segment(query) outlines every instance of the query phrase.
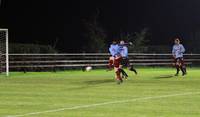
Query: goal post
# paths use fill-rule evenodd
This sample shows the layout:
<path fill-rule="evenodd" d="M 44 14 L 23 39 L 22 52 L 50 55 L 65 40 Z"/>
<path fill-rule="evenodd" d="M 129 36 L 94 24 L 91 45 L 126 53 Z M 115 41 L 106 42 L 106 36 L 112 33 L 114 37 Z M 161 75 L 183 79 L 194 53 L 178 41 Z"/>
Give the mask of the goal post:
<path fill-rule="evenodd" d="M 9 35 L 8 34 L 8 29 L 0 29 L 0 70 L 1 74 L 6 73 L 6 76 L 9 76 L 9 48 L 8 45 L 9 47 L 8 38 Z"/>

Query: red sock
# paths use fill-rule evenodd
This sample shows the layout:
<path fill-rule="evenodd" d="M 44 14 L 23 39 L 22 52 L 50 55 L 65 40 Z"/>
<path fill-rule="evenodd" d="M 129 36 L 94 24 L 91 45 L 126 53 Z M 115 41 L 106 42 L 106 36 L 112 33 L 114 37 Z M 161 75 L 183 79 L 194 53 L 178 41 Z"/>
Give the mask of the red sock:
<path fill-rule="evenodd" d="M 122 78 L 119 70 L 117 70 L 116 73 L 116 80 L 121 80 L 122 82 Z"/>

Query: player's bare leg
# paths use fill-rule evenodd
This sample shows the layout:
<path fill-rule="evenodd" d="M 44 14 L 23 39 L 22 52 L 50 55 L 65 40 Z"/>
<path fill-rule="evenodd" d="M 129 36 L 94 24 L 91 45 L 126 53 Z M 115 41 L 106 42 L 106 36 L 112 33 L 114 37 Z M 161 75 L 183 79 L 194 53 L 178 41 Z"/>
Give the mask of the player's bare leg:
<path fill-rule="evenodd" d="M 117 81 L 118 84 L 120 84 L 124 81 L 123 80 L 121 76 L 120 67 L 121 58 L 122 60 L 121 56 L 117 56 L 119 57 L 115 57 L 114 62 L 114 63 L 115 77 Z"/>
<path fill-rule="evenodd" d="M 121 84 L 123 81 L 122 77 L 121 76 L 120 68 L 115 67 L 114 70 L 115 68 L 115 79 L 116 77 L 117 84 Z"/>

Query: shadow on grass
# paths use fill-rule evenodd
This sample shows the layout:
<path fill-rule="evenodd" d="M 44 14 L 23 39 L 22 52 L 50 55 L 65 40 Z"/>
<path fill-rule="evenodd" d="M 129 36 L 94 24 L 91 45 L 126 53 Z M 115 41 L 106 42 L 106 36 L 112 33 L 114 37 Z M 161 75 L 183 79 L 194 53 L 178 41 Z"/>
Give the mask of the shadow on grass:
<path fill-rule="evenodd" d="M 155 77 L 155 79 L 159 79 L 168 78 L 173 78 L 175 76 L 173 75 L 163 75 Z"/>
<path fill-rule="evenodd" d="M 103 80 L 95 80 L 85 81 L 84 83 L 88 85 L 96 85 L 108 83 L 114 82 L 114 80 L 112 79 L 107 79 Z"/>
<path fill-rule="evenodd" d="M 68 89 L 71 90 L 79 90 L 88 89 L 88 88 L 101 86 L 101 84 L 103 84 L 112 83 L 116 81 L 112 79 L 106 79 L 104 80 L 94 80 L 86 81 L 82 82 L 82 84 L 83 86 L 72 88 Z"/>

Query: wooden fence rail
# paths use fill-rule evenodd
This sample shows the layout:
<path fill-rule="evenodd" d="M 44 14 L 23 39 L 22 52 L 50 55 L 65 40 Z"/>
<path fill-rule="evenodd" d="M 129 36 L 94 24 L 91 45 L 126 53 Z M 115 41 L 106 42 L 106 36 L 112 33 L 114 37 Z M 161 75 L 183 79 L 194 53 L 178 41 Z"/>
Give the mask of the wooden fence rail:
<path fill-rule="evenodd" d="M 73 54 L 69 53 L 71 54 L 9 54 L 9 67 L 11 71 L 19 71 L 25 69 L 29 71 L 38 70 L 62 69 L 79 69 L 89 65 L 95 67 L 106 67 L 108 63 L 108 59 L 110 55 L 107 53 L 77 53 Z M 134 53 L 130 53 L 129 55 L 130 63 L 139 66 L 171 66 L 173 62 L 173 60 L 171 54 L 158 54 Z M 185 54 L 185 58 L 186 64 L 193 66 L 196 66 L 200 65 L 200 54 Z"/>

